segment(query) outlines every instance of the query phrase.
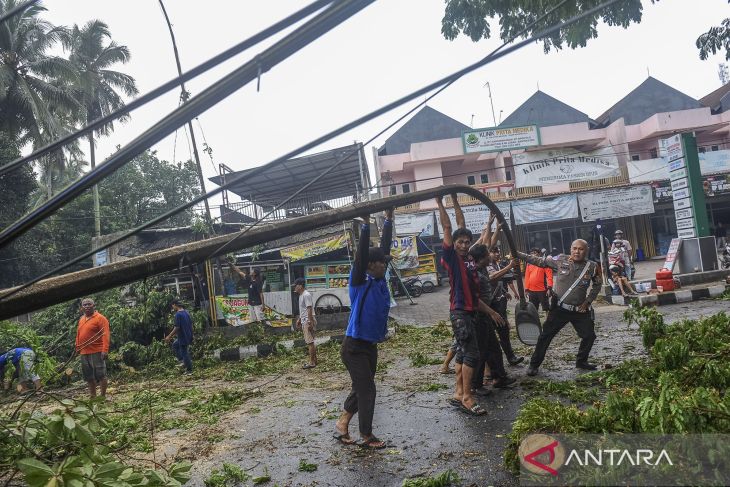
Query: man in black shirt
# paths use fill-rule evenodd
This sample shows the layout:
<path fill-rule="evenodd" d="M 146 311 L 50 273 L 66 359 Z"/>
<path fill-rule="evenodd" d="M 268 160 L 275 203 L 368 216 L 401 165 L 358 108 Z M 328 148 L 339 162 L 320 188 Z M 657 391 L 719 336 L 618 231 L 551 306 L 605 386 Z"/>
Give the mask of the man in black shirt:
<path fill-rule="evenodd" d="M 249 318 L 251 322 L 264 321 L 265 318 L 263 310 L 265 306 L 263 288 L 263 283 L 258 269 L 254 268 L 251 272 L 250 278 L 246 271 L 241 270 L 231 261 L 231 267 L 241 278 L 241 284 L 248 289 Z"/>

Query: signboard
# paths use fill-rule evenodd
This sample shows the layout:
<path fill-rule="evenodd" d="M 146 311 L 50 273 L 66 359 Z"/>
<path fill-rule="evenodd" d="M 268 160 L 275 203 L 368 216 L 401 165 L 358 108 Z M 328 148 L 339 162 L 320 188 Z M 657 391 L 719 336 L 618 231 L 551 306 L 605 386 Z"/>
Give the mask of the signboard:
<path fill-rule="evenodd" d="M 108 249 L 105 249 L 100 251 L 96 252 L 94 261 L 94 265 L 97 266 L 102 266 L 107 264 L 108 262 Z"/>
<path fill-rule="evenodd" d="M 705 236 L 708 232 L 708 224 L 705 209 L 705 189 L 701 180 L 700 171 L 700 166 L 695 139 L 691 134 L 677 134 L 665 139 L 660 140 L 660 148 L 667 161 L 675 210 L 675 217 L 679 238 L 692 238 L 696 236 Z M 701 209 L 700 213 L 696 212 L 696 208 Z"/>
<path fill-rule="evenodd" d="M 247 297 L 223 296 L 216 296 L 216 302 L 219 308 L 222 312 L 227 322 L 232 326 L 240 326 L 251 323 L 249 305 Z M 265 323 L 275 327 L 291 327 L 291 320 L 285 315 L 269 307 L 264 306 Z"/>
<path fill-rule="evenodd" d="M 644 185 L 633 187 L 582 193 L 578 194 L 578 202 L 583 222 L 594 221 L 598 219 L 608 219 L 625 217 L 637 215 L 654 213 L 653 194 L 650 186 Z"/>
<path fill-rule="evenodd" d="M 539 128 L 535 125 L 527 125 L 529 126 L 511 127 L 495 127 L 470 130 L 462 132 L 462 140 L 465 154 L 487 152 L 495 152 L 539 146 L 540 142 Z"/>
<path fill-rule="evenodd" d="M 397 237 L 392 240 L 391 250 L 391 254 L 393 257 L 393 265 L 398 269 L 410 269 L 418 267 L 418 255 L 416 235 Z"/>
<path fill-rule="evenodd" d="M 513 155 L 513 161 L 515 173 L 515 187 L 541 186 L 553 183 L 597 179 L 617 176 L 621 174 L 617 156 L 611 147 L 607 147 L 585 153 L 570 148 L 528 152 Z"/>
<path fill-rule="evenodd" d="M 515 223 L 519 225 L 551 221 L 555 221 L 578 218 L 578 212 L 577 199 L 575 194 L 568 194 L 550 198 L 542 198 L 516 201 L 512 203 L 512 210 L 514 213 Z"/>
<path fill-rule="evenodd" d="M 339 235 L 321 238 L 313 241 L 300 244 L 285 248 L 280 251 L 282 258 L 288 258 L 292 262 L 312 257 L 330 252 L 347 246 L 348 240 L 347 234 L 344 233 Z"/>
<path fill-rule="evenodd" d="M 462 207 L 462 211 L 464 216 L 466 227 L 476 235 L 481 233 L 487 224 L 489 217 L 489 209 L 481 204 Z M 510 202 L 496 202 L 495 205 L 500 209 L 509 225 L 510 219 Z M 453 208 L 445 208 L 448 214 L 453 228 L 456 229 L 456 224 L 455 213 Z M 437 225 L 441 228 L 440 214 L 436 212 Z"/>
<path fill-rule="evenodd" d="M 419 234 L 422 236 L 430 236 L 434 235 L 434 212 L 429 212 L 427 213 L 397 214 L 395 216 L 395 235 L 402 235 Z"/>
<path fill-rule="evenodd" d="M 663 268 L 668 270 L 673 271 L 682 241 L 680 238 L 674 238 L 671 242 L 668 249 L 666 255 L 666 259 Z"/>

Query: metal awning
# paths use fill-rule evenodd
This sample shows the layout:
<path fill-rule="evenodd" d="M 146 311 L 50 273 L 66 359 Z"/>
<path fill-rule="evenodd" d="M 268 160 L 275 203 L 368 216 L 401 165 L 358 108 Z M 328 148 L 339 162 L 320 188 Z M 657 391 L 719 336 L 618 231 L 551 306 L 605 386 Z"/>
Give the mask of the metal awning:
<path fill-rule="evenodd" d="M 351 145 L 292 159 L 270 170 L 252 177 L 232 186 L 229 190 L 244 199 L 258 204 L 277 203 L 294 193 L 304 185 L 342 159 L 346 159 L 341 164 L 305 191 L 301 196 L 325 194 L 328 200 L 353 195 L 370 187 L 370 179 L 362 143 L 356 143 Z M 222 185 L 225 181 L 249 173 L 251 169 L 214 177 L 209 180 L 218 185 Z"/>

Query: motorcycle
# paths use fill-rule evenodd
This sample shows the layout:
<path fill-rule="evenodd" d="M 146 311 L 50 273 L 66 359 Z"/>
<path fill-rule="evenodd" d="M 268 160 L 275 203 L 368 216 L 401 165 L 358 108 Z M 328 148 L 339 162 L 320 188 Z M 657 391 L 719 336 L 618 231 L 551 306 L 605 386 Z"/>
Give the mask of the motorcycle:
<path fill-rule="evenodd" d="M 424 288 L 418 277 L 410 278 L 400 282 L 398 280 L 394 275 L 390 279 L 390 283 L 393 294 L 394 297 L 405 296 L 407 292 L 412 297 L 419 297 L 424 292 Z"/>

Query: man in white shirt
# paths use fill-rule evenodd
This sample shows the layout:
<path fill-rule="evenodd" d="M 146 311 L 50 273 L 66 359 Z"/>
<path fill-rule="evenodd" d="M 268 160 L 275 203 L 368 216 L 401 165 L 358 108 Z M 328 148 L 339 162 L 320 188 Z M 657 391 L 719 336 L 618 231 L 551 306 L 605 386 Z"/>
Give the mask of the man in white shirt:
<path fill-rule="evenodd" d="M 316 348 L 314 338 L 316 327 L 316 321 L 314 313 L 313 300 L 312 295 L 305 288 L 305 279 L 299 278 L 294 281 L 294 290 L 299 296 L 299 317 L 296 323 L 297 329 L 301 329 L 303 333 L 305 342 L 307 344 L 309 353 L 309 363 L 303 365 L 302 369 L 309 369 L 315 367 L 317 363 Z"/>

